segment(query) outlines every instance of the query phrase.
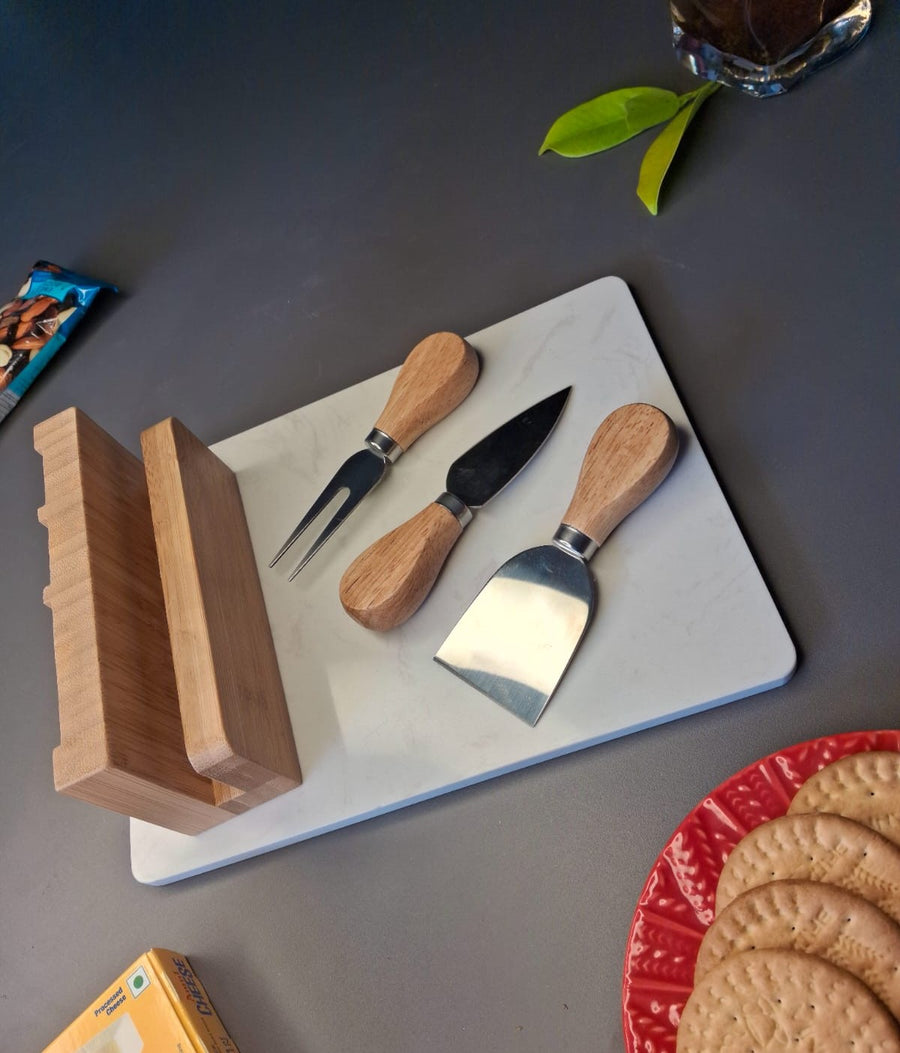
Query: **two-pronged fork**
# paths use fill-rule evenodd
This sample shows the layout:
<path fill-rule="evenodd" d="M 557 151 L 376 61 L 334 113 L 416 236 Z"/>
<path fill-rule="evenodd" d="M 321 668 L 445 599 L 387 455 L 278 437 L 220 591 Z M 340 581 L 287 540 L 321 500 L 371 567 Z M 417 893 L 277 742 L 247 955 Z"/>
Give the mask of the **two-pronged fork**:
<path fill-rule="evenodd" d="M 285 541 L 269 565 L 273 567 L 342 490 L 347 490 L 348 494 L 287 579 L 293 580 L 362 500 L 383 477 L 387 470 L 414 441 L 458 406 L 472 389 L 479 373 L 479 361 L 476 352 L 464 339 L 452 333 L 441 332 L 425 337 L 409 354 L 400 369 L 385 407 L 365 441 L 367 447 L 350 456 L 338 470 Z"/>

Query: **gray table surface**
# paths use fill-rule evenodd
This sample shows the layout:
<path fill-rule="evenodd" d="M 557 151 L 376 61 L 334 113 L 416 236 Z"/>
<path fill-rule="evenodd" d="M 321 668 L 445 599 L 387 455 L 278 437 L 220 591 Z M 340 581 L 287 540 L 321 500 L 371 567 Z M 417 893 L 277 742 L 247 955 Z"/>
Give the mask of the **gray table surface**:
<path fill-rule="evenodd" d="M 764 102 L 721 91 L 696 120 L 653 219 L 633 195 L 645 139 L 579 162 L 536 153 L 548 125 L 564 110 L 605 90 L 642 82 L 687 91 L 697 84 L 672 58 L 664 0 L 487 4 L 471 1 L 214 4 L 3 4 L 0 281 L 11 296 L 36 259 L 43 258 L 119 283 L 0 429 L 0 895 L 0 1050 L 40 1050 L 147 946 L 164 945 L 188 953 L 242 1052 L 622 1050 L 620 985 L 624 945 L 636 899 L 656 855 L 684 814 L 724 777 L 774 749 L 826 733 L 897 726 L 900 697 L 897 536 L 900 362 L 897 187 L 900 9 L 877 0 L 870 36 L 849 56 L 784 98 Z M 46 533 L 34 517 L 44 492 L 31 432 L 36 422 L 76 404 L 136 453 L 140 429 L 175 414 L 209 444 L 396 365 L 423 334 L 440 328 L 470 333 L 607 273 L 628 281 L 799 648 L 800 667 L 789 685 L 165 888 L 142 887 L 131 878 L 127 819 L 54 793 L 50 757 L 58 736 L 50 612 L 40 602 L 48 574 Z"/>

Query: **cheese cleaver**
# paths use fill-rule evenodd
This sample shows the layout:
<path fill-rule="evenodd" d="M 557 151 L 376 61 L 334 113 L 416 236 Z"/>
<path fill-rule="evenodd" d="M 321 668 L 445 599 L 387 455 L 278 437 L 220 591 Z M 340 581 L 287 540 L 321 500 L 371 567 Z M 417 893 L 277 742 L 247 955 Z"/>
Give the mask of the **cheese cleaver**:
<path fill-rule="evenodd" d="M 338 591 L 345 611 L 362 626 L 379 632 L 395 628 L 410 618 L 426 599 L 451 550 L 474 515 L 472 510 L 482 507 L 508 485 L 536 455 L 554 429 L 572 390 L 567 387 L 531 406 L 491 432 L 454 461 L 447 474 L 445 491 L 417 514 L 372 544 L 352 562 L 342 577 Z"/>
<path fill-rule="evenodd" d="M 669 472 L 677 453 L 678 441 L 674 425 L 661 410 L 646 404 L 630 404 L 614 410 L 596 430 L 585 455 L 572 500 L 550 544 L 530 549 L 505 562 L 477 595 L 435 655 L 435 661 L 534 727 L 564 674 L 587 629 L 595 607 L 595 584 L 587 563 L 617 525 L 655 490 Z"/>

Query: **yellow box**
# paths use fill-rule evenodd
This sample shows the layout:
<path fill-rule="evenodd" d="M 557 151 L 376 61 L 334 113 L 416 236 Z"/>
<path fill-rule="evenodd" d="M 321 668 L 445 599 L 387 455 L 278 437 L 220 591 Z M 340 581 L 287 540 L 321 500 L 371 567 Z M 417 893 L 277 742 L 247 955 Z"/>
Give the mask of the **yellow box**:
<path fill-rule="evenodd" d="M 237 1047 L 227 1033 L 204 989 L 185 956 L 164 949 L 154 948 L 144 954 L 127 970 L 58 1037 L 45 1049 L 43 1053 L 238 1053 Z"/>

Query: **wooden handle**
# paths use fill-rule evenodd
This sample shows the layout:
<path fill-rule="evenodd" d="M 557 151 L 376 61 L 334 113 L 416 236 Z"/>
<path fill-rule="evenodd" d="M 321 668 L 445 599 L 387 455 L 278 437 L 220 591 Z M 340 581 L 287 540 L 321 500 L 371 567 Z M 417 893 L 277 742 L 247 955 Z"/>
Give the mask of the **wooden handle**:
<path fill-rule="evenodd" d="M 427 430 L 446 416 L 462 402 L 471 390 L 478 376 L 480 366 L 477 353 L 464 339 L 452 333 L 442 332 L 430 335 L 417 344 L 404 361 L 385 406 L 374 427 L 385 433 L 404 451 Z"/>
<path fill-rule="evenodd" d="M 463 528 L 455 515 L 442 505 L 432 503 L 407 521 L 375 542 L 354 560 L 342 577 L 339 588 L 341 602 L 348 615 L 364 627 L 378 631 L 385 631 L 401 624 L 414 614 L 430 592 L 439 572 Z"/>
<path fill-rule="evenodd" d="M 562 521 L 594 539 L 598 545 L 603 543 L 615 527 L 651 494 L 667 475 L 674 462 L 678 447 L 677 433 L 670 419 L 656 407 L 644 404 L 629 404 L 612 412 L 597 429 L 586 453 L 573 497 Z"/>

